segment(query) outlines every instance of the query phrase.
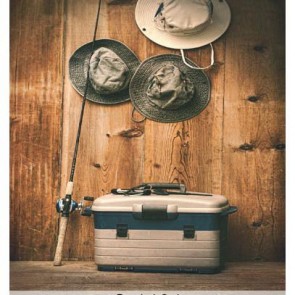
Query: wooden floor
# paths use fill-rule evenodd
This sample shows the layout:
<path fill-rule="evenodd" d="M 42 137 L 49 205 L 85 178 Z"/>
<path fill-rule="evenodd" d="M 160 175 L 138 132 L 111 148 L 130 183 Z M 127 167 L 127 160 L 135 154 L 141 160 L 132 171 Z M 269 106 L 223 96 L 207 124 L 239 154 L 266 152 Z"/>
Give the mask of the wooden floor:
<path fill-rule="evenodd" d="M 254 263 L 250 262 L 242 263 L 228 263 L 226 268 L 222 273 L 211 275 L 185 274 L 166 274 L 144 273 L 116 272 L 105 272 L 97 271 L 96 266 L 93 262 L 64 262 L 64 266 L 54 267 L 51 262 L 11 262 L 10 271 L 10 290 L 94 290 L 98 291 L 109 290 L 212 290 L 285 290 L 285 267 L 284 263 L 273 262 L 263 263 Z"/>

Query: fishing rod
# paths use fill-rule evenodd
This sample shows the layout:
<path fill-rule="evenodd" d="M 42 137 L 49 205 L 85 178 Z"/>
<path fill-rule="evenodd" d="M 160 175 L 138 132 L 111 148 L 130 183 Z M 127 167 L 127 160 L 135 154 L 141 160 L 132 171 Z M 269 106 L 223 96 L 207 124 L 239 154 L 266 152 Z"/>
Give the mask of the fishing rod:
<path fill-rule="evenodd" d="M 82 210 L 83 206 L 82 202 L 78 204 L 78 203 L 72 199 L 73 190 L 74 182 L 74 177 L 75 171 L 81 132 L 83 119 L 86 100 L 89 83 L 90 60 L 94 52 L 94 47 L 96 36 L 101 5 L 101 0 L 99 0 L 98 5 L 95 26 L 92 43 L 92 50 L 90 55 L 88 64 L 86 84 L 82 102 L 79 123 L 77 133 L 70 174 L 68 182 L 66 188 L 65 196 L 57 201 L 56 206 L 57 212 L 60 213 L 58 240 L 55 254 L 53 266 L 61 266 L 63 246 L 67 227 L 70 214 L 71 213 L 76 210 Z M 89 197 L 84 197 L 84 200 L 93 201 L 93 198 Z M 83 215 L 89 216 L 89 213 L 86 209 L 85 212 L 80 213 Z"/>

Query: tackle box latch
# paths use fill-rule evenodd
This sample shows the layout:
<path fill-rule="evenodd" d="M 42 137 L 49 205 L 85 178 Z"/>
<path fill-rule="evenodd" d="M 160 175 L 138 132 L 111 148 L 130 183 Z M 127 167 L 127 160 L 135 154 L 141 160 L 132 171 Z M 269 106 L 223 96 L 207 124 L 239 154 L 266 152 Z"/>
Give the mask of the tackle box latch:
<path fill-rule="evenodd" d="M 116 233 L 117 238 L 127 238 L 128 236 L 128 225 L 126 224 L 117 224 Z"/>
<path fill-rule="evenodd" d="M 195 227 L 192 225 L 184 225 L 183 228 L 183 238 L 186 239 L 194 239 L 195 237 Z"/>

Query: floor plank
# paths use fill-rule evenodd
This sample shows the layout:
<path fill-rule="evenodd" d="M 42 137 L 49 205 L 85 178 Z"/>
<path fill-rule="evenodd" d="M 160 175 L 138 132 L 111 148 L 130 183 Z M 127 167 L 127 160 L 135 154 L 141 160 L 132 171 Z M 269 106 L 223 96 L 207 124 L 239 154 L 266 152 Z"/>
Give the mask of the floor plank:
<path fill-rule="evenodd" d="M 24 261 L 20 262 L 11 262 L 10 267 L 10 289 L 13 290 L 114 290 L 285 290 L 285 264 L 280 262 L 254 263 L 250 262 L 228 263 L 225 270 L 218 274 L 211 275 L 159 273 L 106 272 L 97 271 L 96 266 L 92 261 L 84 262 L 65 261 L 62 267 L 53 267 L 52 262 L 48 261 Z"/>

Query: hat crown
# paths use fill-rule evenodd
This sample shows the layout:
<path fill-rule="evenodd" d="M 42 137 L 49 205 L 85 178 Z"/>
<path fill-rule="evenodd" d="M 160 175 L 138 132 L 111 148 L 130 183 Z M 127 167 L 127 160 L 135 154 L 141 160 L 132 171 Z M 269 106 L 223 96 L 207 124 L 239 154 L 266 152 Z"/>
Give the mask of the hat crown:
<path fill-rule="evenodd" d="M 161 10 L 154 18 L 155 24 L 158 29 L 166 31 L 173 34 L 193 34 L 200 31 L 206 27 L 211 23 L 213 11 L 213 6 L 211 0 L 163 0 L 163 6 Z"/>
<path fill-rule="evenodd" d="M 149 82 L 148 88 L 146 93 L 151 103 L 163 109 L 168 109 L 172 110 L 177 109 L 181 106 L 189 102 L 193 98 L 195 90 L 192 82 L 187 78 L 185 74 L 180 71 L 178 67 L 177 67 L 171 63 L 163 66 L 155 73 L 150 77 Z"/>
<path fill-rule="evenodd" d="M 94 52 L 90 60 L 89 79 L 95 91 L 99 93 L 108 94 L 112 94 L 123 90 L 127 88 L 131 77 L 127 66 L 124 62 L 116 53 L 109 49 L 104 47 L 101 47 Z"/>

